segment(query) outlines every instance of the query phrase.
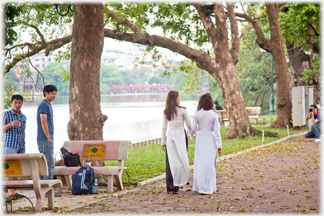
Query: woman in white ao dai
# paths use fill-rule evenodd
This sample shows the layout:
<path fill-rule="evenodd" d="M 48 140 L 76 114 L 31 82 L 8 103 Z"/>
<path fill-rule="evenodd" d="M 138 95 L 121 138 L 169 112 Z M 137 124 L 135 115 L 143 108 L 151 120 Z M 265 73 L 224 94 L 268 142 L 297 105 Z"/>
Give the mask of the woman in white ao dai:
<path fill-rule="evenodd" d="M 166 107 L 164 111 L 163 119 L 162 132 L 162 137 L 161 142 L 163 150 L 166 151 L 166 179 L 167 193 L 171 192 L 176 193 L 180 187 L 186 184 L 192 180 L 192 175 L 190 171 L 189 162 L 187 152 L 188 143 L 187 142 L 187 137 L 186 133 L 184 129 L 184 122 L 190 132 L 191 128 L 191 123 L 188 116 L 186 109 L 183 107 L 179 106 L 180 102 L 180 98 L 177 91 L 169 91 L 166 102 Z"/>
<path fill-rule="evenodd" d="M 198 130 L 195 145 L 194 166 L 193 191 L 197 191 L 202 194 L 212 194 L 217 191 L 216 184 L 216 173 L 215 169 L 216 161 L 216 156 L 217 150 L 220 155 L 222 151 L 222 143 L 221 139 L 218 119 L 218 115 L 213 111 L 213 102 L 212 98 L 209 93 L 205 93 L 207 94 L 202 95 L 199 101 L 199 110 L 194 115 L 190 135 L 191 139 L 194 139 L 196 131 L 196 127 L 198 126 Z"/>

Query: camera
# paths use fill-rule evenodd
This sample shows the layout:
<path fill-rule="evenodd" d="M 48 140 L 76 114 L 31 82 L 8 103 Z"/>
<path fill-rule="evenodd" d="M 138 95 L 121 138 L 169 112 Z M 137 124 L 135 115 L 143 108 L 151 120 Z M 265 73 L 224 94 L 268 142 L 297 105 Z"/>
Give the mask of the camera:
<path fill-rule="evenodd" d="M 309 108 L 309 112 L 313 112 L 313 108 Z"/>

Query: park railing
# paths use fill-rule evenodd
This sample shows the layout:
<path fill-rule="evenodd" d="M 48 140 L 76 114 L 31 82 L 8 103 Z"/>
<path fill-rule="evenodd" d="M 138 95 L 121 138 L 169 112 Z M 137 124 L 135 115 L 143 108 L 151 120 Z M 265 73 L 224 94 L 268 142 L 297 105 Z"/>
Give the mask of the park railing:
<path fill-rule="evenodd" d="M 149 137 L 136 138 L 133 143 L 130 144 L 129 149 L 138 148 L 145 147 L 143 146 L 148 146 L 154 144 L 161 143 L 161 138 L 157 136 L 147 136 Z"/>

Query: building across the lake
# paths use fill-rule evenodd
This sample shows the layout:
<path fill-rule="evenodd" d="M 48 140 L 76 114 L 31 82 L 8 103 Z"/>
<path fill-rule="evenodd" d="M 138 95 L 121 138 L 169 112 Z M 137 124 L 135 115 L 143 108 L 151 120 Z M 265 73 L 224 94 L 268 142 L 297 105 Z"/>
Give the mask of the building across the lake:
<path fill-rule="evenodd" d="M 105 65 L 115 65 L 118 69 L 123 71 L 127 69 L 130 70 L 137 69 L 141 67 L 148 67 L 151 76 L 157 75 L 156 72 L 158 70 L 163 70 L 171 67 L 179 63 L 176 61 L 169 55 L 161 52 L 161 59 L 153 58 L 146 56 L 144 56 L 144 52 L 147 46 L 145 45 L 137 45 L 131 44 L 131 46 L 115 48 L 106 46 L 103 50 L 101 57 L 101 63 Z M 41 53 L 34 56 L 30 57 L 31 63 L 34 67 L 30 67 L 30 70 L 34 72 L 36 67 L 38 71 L 42 71 L 49 63 L 56 61 L 57 57 L 54 53 L 47 56 L 43 53 Z M 61 58 L 60 62 L 64 64 L 64 66 L 70 66 L 70 60 L 62 60 Z M 157 66 L 159 61 L 165 63 L 165 66 Z M 140 64 L 142 60 L 143 64 Z"/>

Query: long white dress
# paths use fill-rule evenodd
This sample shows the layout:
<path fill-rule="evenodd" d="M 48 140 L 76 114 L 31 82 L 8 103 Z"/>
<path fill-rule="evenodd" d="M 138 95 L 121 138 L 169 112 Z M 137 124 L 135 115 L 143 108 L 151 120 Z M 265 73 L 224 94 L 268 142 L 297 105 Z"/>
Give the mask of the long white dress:
<path fill-rule="evenodd" d="M 218 119 L 218 115 L 212 110 L 205 110 L 201 109 L 194 114 L 191 130 L 190 136 L 192 140 L 195 135 L 196 131 L 196 127 L 198 124 L 198 130 L 195 144 L 194 167 L 193 190 L 205 194 L 212 194 L 217 191 L 216 184 L 216 173 L 215 169 L 217 148 L 222 148 L 222 144 Z"/>
<path fill-rule="evenodd" d="M 161 145 L 166 145 L 170 168 L 172 174 L 174 187 L 175 185 L 180 187 L 186 184 L 187 182 L 192 181 L 192 176 L 190 171 L 189 162 L 186 149 L 186 144 L 184 128 L 184 122 L 190 132 L 191 130 L 191 123 L 187 113 L 186 109 L 177 107 L 177 113 L 171 121 L 168 121 L 165 115 L 163 115 L 162 134 Z M 169 125 L 169 130 L 167 129 Z"/>

